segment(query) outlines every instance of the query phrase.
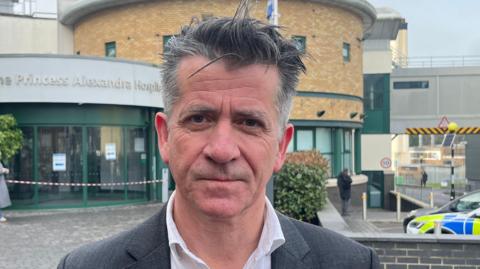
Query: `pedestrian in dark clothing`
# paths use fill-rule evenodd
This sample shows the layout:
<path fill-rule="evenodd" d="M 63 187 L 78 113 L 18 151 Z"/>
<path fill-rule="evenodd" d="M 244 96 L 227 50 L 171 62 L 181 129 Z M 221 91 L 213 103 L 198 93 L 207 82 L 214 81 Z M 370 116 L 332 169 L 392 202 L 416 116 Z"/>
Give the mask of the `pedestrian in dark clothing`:
<path fill-rule="evenodd" d="M 337 180 L 337 185 L 339 189 L 340 197 L 342 201 L 342 216 L 348 216 L 348 212 L 351 198 L 351 186 L 352 180 L 348 173 L 348 169 L 345 169 L 338 175 Z"/>
<path fill-rule="evenodd" d="M 428 179 L 428 175 L 425 170 L 422 170 L 421 182 L 421 186 L 424 187 L 426 187 L 426 183 Z"/>

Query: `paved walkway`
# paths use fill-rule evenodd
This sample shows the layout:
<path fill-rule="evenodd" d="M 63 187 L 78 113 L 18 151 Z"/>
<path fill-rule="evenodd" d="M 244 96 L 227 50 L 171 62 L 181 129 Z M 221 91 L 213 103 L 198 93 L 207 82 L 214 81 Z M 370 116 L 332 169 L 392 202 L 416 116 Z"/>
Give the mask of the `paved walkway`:
<path fill-rule="evenodd" d="M 4 211 L 9 221 L 0 225 L 0 268 L 11 269 L 51 269 L 56 267 L 60 259 L 70 251 L 83 244 L 101 239 L 128 229 L 141 222 L 156 212 L 160 208 L 161 204 L 147 204 L 148 205 L 78 209 L 39 211 Z"/>
<path fill-rule="evenodd" d="M 362 207 L 351 207 L 349 216 L 343 217 L 339 214 L 338 210 L 332 203 L 328 202 L 325 208 L 318 213 L 322 225 L 327 228 L 335 231 L 341 233 L 403 233 L 403 225 L 402 227 L 403 218 L 406 216 L 407 212 L 402 212 L 400 216 L 400 220 L 397 220 L 396 212 L 380 209 L 367 209 L 367 219 L 363 221 L 363 211 Z"/>

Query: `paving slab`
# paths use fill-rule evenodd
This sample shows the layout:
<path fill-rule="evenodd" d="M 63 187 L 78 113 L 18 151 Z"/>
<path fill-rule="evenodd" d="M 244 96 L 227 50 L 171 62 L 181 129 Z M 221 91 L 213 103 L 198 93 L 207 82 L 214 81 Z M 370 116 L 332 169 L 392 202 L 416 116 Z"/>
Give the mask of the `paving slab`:
<path fill-rule="evenodd" d="M 105 238 L 133 227 L 152 215 L 160 209 L 161 203 L 130 206 L 122 206 L 80 209 L 37 211 L 4 211 L 9 221 L 0 224 L 0 268 L 11 269 L 50 269 L 55 268 L 62 257 L 72 250 L 87 243 Z"/>

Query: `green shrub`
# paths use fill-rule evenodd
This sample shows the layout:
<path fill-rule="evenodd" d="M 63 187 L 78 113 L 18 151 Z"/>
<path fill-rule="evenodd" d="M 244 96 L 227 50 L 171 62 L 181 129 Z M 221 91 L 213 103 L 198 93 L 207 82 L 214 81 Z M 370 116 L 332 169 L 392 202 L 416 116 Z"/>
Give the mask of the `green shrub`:
<path fill-rule="evenodd" d="M 12 157 L 22 148 L 23 136 L 21 130 L 17 126 L 16 120 L 12 115 L 8 114 L 3 114 L 5 115 L 0 115 L 0 160 L 4 161 L 8 160 Z"/>
<path fill-rule="evenodd" d="M 274 204 L 276 209 L 282 213 L 296 219 L 313 223 L 315 223 L 317 210 L 318 212 L 325 204 L 327 195 L 326 190 L 326 183 L 328 167 L 328 161 L 322 157 L 320 153 L 316 151 L 301 152 L 289 153 L 285 164 L 280 172 L 275 176 L 274 187 Z"/>

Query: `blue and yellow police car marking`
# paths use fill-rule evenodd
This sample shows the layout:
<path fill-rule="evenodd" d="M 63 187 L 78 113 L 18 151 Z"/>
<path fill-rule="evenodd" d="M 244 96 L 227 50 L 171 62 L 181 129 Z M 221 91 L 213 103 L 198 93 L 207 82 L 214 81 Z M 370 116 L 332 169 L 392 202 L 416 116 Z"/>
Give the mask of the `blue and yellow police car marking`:
<path fill-rule="evenodd" d="M 433 233 L 435 222 L 438 221 L 441 223 L 441 229 L 448 232 L 456 234 L 476 235 L 480 235 L 480 218 L 476 217 L 475 218 L 469 217 L 469 213 L 447 213 L 445 214 L 441 214 L 429 215 L 418 217 L 414 219 L 408 224 L 407 228 L 407 232 L 417 234 Z M 475 210 L 476 214 L 480 214 L 480 210 Z"/>

